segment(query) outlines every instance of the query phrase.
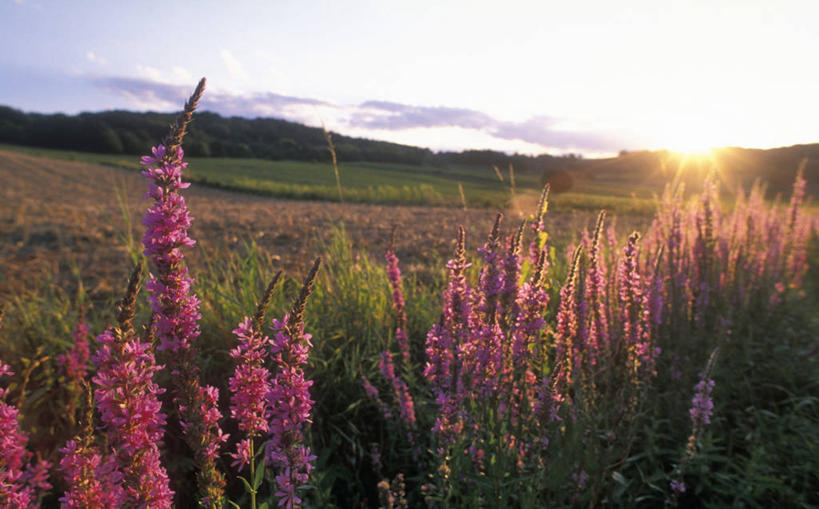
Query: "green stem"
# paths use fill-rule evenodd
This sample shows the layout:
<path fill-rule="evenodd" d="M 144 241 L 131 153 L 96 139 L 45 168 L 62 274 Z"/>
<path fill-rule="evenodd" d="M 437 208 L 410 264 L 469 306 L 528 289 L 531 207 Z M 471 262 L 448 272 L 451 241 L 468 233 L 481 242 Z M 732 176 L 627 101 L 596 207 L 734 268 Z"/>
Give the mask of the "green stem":
<path fill-rule="evenodd" d="M 252 483 L 254 482 L 255 478 L 255 457 L 254 442 L 252 438 L 250 440 L 250 464 L 251 474 L 250 478 Z M 251 484 L 251 489 L 250 493 L 251 497 L 251 508 L 256 509 L 256 495 L 257 491 L 255 487 Z"/>

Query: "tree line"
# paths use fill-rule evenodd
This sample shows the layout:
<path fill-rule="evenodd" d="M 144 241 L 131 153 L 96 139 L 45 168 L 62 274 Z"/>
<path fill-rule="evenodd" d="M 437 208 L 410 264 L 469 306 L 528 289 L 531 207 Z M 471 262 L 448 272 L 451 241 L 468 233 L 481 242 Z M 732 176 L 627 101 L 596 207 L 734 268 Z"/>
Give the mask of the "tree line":
<path fill-rule="evenodd" d="M 5 106 L 0 106 L 0 143 L 89 152 L 139 155 L 149 146 L 164 135 L 174 118 L 172 114 L 149 112 L 142 113 L 118 110 L 74 115 L 29 113 Z M 322 129 L 275 118 L 224 117 L 216 113 L 204 112 L 198 115 L 185 142 L 185 153 L 192 157 L 255 158 L 275 160 L 330 161 L 330 155 Z M 545 154 L 533 156 L 486 150 L 469 150 L 458 152 L 434 152 L 429 149 L 332 133 L 333 143 L 339 160 L 440 166 L 453 165 L 507 166 L 512 163 L 517 171 L 541 171 L 559 166 L 563 170 L 581 158 L 576 155 L 557 157 Z"/>

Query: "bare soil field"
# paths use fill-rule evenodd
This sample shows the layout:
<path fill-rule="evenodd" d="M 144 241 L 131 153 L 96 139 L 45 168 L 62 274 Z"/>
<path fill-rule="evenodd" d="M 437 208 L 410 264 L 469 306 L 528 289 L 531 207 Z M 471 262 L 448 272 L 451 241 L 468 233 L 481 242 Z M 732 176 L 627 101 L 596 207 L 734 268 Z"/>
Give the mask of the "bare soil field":
<path fill-rule="evenodd" d="M 142 232 L 141 219 L 149 203 L 142 198 L 147 187 L 144 178 L 136 172 L 104 166 L 37 157 L 0 150 L 0 293 L 0 297 L 25 288 L 33 281 L 44 280 L 69 288 L 75 285 L 79 275 L 92 297 L 108 295 L 118 287 L 129 269 L 128 238 L 139 244 Z M 189 258 L 194 266 L 202 261 L 202 253 L 219 253 L 225 250 L 242 250 L 245 243 L 252 239 L 272 256 L 273 260 L 292 275 L 300 275 L 333 225 L 343 222 L 355 250 L 380 258 L 388 244 L 393 225 L 397 225 L 396 251 L 402 259 L 406 271 L 421 270 L 423 266 L 446 255 L 453 247 L 458 224 L 468 225 L 468 244 L 473 248 L 482 243 L 495 217 L 493 210 L 333 203 L 275 199 L 193 185 L 184 192 L 194 219 L 191 236 L 199 242 L 199 249 L 192 249 Z M 585 211 L 549 211 L 547 223 L 550 234 L 559 242 L 572 239 L 593 220 L 593 213 Z M 506 223 L 507 230 L 517 226 L 520 215 L 509 211 Z M 631 226 L 646 222 L 644 218 L 627 219 Z"/>

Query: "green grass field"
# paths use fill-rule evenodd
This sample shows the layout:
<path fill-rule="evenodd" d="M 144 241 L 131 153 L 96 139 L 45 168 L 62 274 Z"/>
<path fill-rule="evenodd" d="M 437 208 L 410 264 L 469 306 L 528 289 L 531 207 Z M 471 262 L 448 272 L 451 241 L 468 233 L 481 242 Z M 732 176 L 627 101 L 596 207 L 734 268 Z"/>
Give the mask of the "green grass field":
<path fill-rule="evenodd" d="M 463 207 L 459 184 L 463 189 L 466 205 L 471 208 L 505 208 L 518 205 L 511 197 L 507 172 L 501 183 L 491 167 L 441 167 L 362 162 L 346 163 L 342 161 L 339 166 L 345 202 Z M 281 198 L 339 201 L 332 166 L 326 163 L 226 158 L 189 158 L 188 176 L 191 181 L 215 187 Z M 622 213 L 651 213 L 656 207 L 651 190 L 619 182 L 615 185 L 578 179 L 571 192 L 551 195 L 553 205 L 562 209 L 577 208 L 589 210 L 605 209 Z M 100 164 L 134 170 L 139 169 L 139 158 L 135 156 L 90 153 L 5 145 L 0 144 L 0 148 L 43 157 Z M 516 195 L 523 209 L 531 208 L 540 192 L 541 178 L 537 173 L 515 173 Z"/>

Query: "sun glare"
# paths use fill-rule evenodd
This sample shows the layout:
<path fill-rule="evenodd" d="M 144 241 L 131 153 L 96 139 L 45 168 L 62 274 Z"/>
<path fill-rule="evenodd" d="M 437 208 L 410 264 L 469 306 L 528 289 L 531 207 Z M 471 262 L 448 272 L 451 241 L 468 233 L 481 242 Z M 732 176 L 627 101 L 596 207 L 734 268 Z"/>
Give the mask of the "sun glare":
<path fill-rule="evenodd" d="M 720 145 L 716 137 L 707 132 L 697 131 L 688 131 L 678 133 L 672 137 L 667 146 L 668 150 L 692 156 L 709 154 L 711 149 L 715 148 Z"/>

